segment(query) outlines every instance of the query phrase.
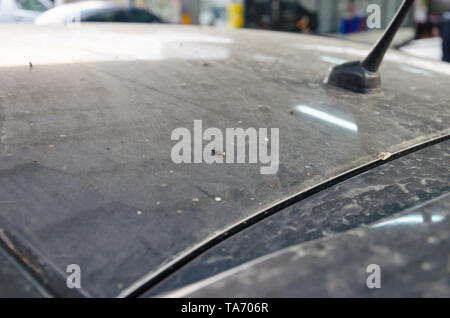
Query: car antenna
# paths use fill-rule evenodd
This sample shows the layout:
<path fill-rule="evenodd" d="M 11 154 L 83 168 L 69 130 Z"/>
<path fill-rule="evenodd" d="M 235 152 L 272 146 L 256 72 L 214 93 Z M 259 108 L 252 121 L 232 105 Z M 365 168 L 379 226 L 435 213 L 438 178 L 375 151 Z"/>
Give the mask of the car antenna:
<path fill-rule="evenodd" d="M 378 70 L 389 47 L 393 39 L 414 3 L 414 0 L 404 0 L 392 21 L 378 41 L 367 56 L 361 61 L 348 62 L 331 68 L 326 77 L 324 83 L 356 92 L 367 94 L 381 92 L 381 79 Z"/>

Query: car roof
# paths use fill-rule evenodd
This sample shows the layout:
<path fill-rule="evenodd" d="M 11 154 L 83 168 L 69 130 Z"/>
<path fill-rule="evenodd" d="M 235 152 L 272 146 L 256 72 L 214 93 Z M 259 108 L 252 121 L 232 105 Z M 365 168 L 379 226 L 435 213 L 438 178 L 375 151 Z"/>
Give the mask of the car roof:
<path fill-rule="evenodd" d="M 48 270 L 64 274 L 67 264 L 79 264 L 83 272 L 83 293 L 96 296 L 125 296 L 142 283 L 150 280 L 182 258 L 226 233 L 232 227 L 348 171 L 378 160 L 381 152 L 395 153 L 448 134 L 450 96 L 447 91 L 450 69 L 446 64 L 412 57 L 391 51 L 381 69 L 383 93 L 369 96 L 357 94 L 326 86 L 322 82 L 329 67 L 344 60 L 360 59 L 370 47 L 339 40 L 306 35 L 247 30 L 223 30 L 201 27 L 123 24 L 83 24 L 79 29 L 62 26 L 0 25 L 0 36 L 7 50 L 0 50 L 0 137 L 0 223 L 7 238 L 14 243 L 10 252 L 20 255 L 22 250 L 33 250 L 26 260 L 44 275 Z M 280 128 L 280 166 L 276 175 L 260 175 L 260 164 L 174 164 L 171 159 L 171 134 L 174 129 L 184 127 L 192 131 L 195 119 L 203 119 L 203 127 Z"/>
<path fill-rule="evenodd" d="M 311 241 L 320 240 L 325 237 L 333 237 L 333 242 L 341 239 L 351 229 L 363 229 L 381 220 L 381 224 L 395 231 L 401 232 L 398 228 L 411 233 L 417 232 L 419 228 L 418 223 L 429 223 L 425 212 L 422 219 L 420 215 L 413 218 L 401 217 L 388 220 L 392 216 L 402 214 L 410 207 L 417 206 L 448 193 L 450 176 L 448 158 L 450 154 L 450 139 L 407 154 L 317 192 L 261 220 L 219 243 L 185 264 L 145 293 L 145 298 L 168 292 L 213 276 L 245 263 L 294 245 L 304 245 Z M 434 262 L 442 256 L 442 249 L 432 250 L 425 249 L 421 255 L 413 253 L 421 248 L 422 242 L 417 247 L 414 242 L 422 240 L 401 238 L 406 240 L 408 250 L 413 252 L 408 262 L 399 263 L 397 269 L 406 275 L 412 269 L 408 265 L 417 261 L 413 258 L 429 259 Z M 298 296 L 299 292 L 311 293 L 313 286 L 323 290 L 322 282 L 319 278 L 316 282 L 311 282 L 304 292 L 303 284 L 298 284 L 290 291 L 282 285 L 279 292 L 291 293 L 290 297 Z M 362 263 L 366 261 L 357 250 L 350 249 L 345 256 L 341 253 L 343 261 L 350 259 Z M 430 288 L 425 279 L 418 279 L 417 283 L 422 286 L 415 292 L 428 292 Z M 442 222 L 444 217 L 438 209 L 434 209 L 431 218 L 433 222 Z M 447 227 L 441 227 L 442 235 L 435 227 L 432 231 L 434 236 L 444 238 L 448 231 Z M 254 286 L 254 293 L 269 292 L 270 287 L 261 288 Z M 366 244 L 369 251 L 372 246 L 371 241 L 360 241 L 360 246 Z M 399 286 L 393 290 L 386 290 L 385 293 L 404 292 Z M 383 239 L 385 247 L 395 245 L 387 239 Z M 323 272 L 328 273 L 337 263 L 329 262 L 330 267 Z M 285 263 L 281 262 L 277 266 L 282 273 Z M 352 281 L 353 277 L 348 278 L 343 275 L 341 281 Z M 344 296 L 343 291 L 337 290 L 335 296 Z M 253 293 L 248 293 L 246 297 L 254 297 Z M 288 281 L 289 276 L 280 275 Z M 323 261 L 329 261 L 324 254 Z M 383 256 L 383 260 L 392 258 Z M 298 277 L 292 274 L 291 279 Z M 278 277 L 281 283 L 282 277 Z"/>

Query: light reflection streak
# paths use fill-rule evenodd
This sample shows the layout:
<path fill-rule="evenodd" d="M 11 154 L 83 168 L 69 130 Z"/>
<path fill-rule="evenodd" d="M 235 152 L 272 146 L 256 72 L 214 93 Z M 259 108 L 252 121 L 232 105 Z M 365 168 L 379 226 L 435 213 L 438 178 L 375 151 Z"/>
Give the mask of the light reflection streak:
<path fill-rule="evenodd" d="M 437 213 L 431 214 L 431 218 L 427 219 L 424 215 L 420 213 L 416 213 L 416 214 L 407 215 L 405 216 L 399 217 L 395 219 L 382 222 L 379 223 L 371 226 L 371 228 L 376 228 L 388 226 L 404 225 L 408 225 L 426 223 L 437 223 L 442 221 L 446 218 L 441 214 Z"/>
<path fill-rule="evenodd" d="M 324 112 L 305 105 L 299 105 L 295 107 L 297 111 L 327 122 L 335 125 L 339 127 L 343 128 L 356 132 L 358 131 L 358 128 L 356 124 L 333 115 Z"/>
<path fill-rule="evenodd" d="M 329 56 L 323 55 L 320 56 L 320 57 L 322 61 L 330 63 L 340 65 L 338 64 L 342 64 L 348 61 L 346 60 Z"/>

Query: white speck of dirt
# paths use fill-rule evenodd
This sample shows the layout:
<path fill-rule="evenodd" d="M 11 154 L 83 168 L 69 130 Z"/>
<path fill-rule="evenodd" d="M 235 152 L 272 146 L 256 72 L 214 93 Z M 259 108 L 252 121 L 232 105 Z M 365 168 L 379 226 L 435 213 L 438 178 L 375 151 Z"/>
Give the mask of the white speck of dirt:
<path fill-rule="evenodd" d="M 386 160 L 392 156 L 393 155 L 389 152 L 382 152 L 378 154 L 378 159 L 380 160 L 384 160 L 382 161 Z"/>
<path fill-rule="evenodd" d="M 50 148 L 54 148 L 56 146 L 51 144 L 47 146 Z"/>
<path fill-rule="evenodd" d="M 168 186 L 166 185 L 168 184 L 161 184 L 161 188 L 162 186 L 163 188 Z"/>
<path fill-rule="evenodd" d="M 175 211 L 179 214 L 180 214 L 184 211 L 180 210 Z"/>
<path fill-rule="evenodd" d="M 264 139 L 266 140 L 264 141 L 269 142 L 269 139 L 267 138 Z"/>
<path fill-rule="evenodd" d="M 142 211 L 137 211 L 137 214 L 140 215 L 142 214 Z"/>
<path fill-rule="evenodd" d="M 427 243 L 430 244 L 435 244 L 439 242 L 439 239 L 437 237 L 431 236 L 427 238 Z"/>
<path fill-rule="evenodd" d="M 155 203 L 158 205 L 160 205 L 160 202 L 158 201 Z"/>
<path fill-rule="evenodd" d="M 221 197 L 215 197 L 215 201 L 218 202 L 220 202 L 222 200 Z"/>
<path fill-rule="evenodd" d="M 344 216 L 342 219 L 342 223 L 345 225 L 349 225 L 350 223 L 349 219 L 348 221 Z"/>
<path fill-rule="evenodd" d="M 432 264 L 428 262 L 425 262 L 421 264 L 421 269 L 424 271 L 430 271 L 432 268 Z"/>
<path fill-rule="evenodd" d="M 194 202 L 199 202 L 199 198 L 196 197 L 191 200 Z"/>
<path fill-rule="evenodd" d="M 60 136 L 61 138 L 65 138 L 67 136 L 65 134 L 61 134 Z"/>
<path fill-rule="evenodd" d="M 174 171 L 172 170 L 168 171 L 171 173 L 174 173 Z"/>

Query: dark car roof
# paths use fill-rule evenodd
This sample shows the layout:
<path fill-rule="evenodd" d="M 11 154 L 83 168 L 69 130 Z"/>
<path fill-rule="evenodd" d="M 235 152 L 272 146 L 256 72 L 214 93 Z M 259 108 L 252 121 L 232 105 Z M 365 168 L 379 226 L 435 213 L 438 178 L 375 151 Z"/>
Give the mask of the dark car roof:
<path fill-rule="evenodd" d="M 366 172 L 335 184 L 309 196 L 242 230 L 212 247 L 145 292 L 146 297 L 155 296 L 169 292 L 216 275 L 243 264 L 294 245 L 304 245 L 316 240 L 322 242 L 315 245 L 317 251 L 329 241 L 344 241 L 348 231 L 357 228 L 362 230 L 378 222 L 394 232 L 402 233 L 408 231 L 407 246 L 402 247 L 402 261 L 390 265 L 389 271 L 403 272 L 401 277 L 416 276 L 416 268 L 410 264 L 425 262 L 433 263 L 432 283 L 427 274 L 417 276 L 414 282 L 396 285 L 392 283 L 401 275 L 389 275 L 386 271 L 388 267 L 383 266 L 383 288 L 376 293 L 366 288 L 365 283 L 359 279 L 354 280 L 354 272 L 364 271 L 366 267 L 367 255 L 356 249 L 345 250 L 345 255 L 340 249 L 334 252 L 342 255 L 342 263 L 327 258 L 327 254 L 334 254 L 331 248 L 323 256 L 320 272 L 326 277 L 330 272 L 335 274 L 337 268 L 345 267 L 346 260 L 350 259 L 356 264 L 362 264 L 357 271 L 344 271 L 339 275 L 330 275 L 328 279 L 322 279 L 315 276 L 305 288 L 306 283 L 290 284 L 303 274 L 300 270 L 297 275 L 283 271 L 284 262 L 277 264 L 279 284 L 276 291 L 269 282 L 265 288 L 257 282 L 254 289 L 245 297 L 253 297 L 257 294 L 275 297 L 282 294 L 291 296 L 308 295 L 341 297 L 349 295 L 346 289 L 333 288 L 327 296 L 328 283 L 332 284 L 333 279 L 343 287 L 348 283 L 356 287 L 363 287 L 369 294 L 361 292 L 360 297 L 373 294 L 380 297 L 389 295 L 418 297 L 429 295 L 430 290 L 446 281 L 442 272 L 448 267 L 447 254 L 442 252 L 445 248 L 423 248 L 423 232 L 428 233 L 432 244 L 439 242 L 443 247 L 450 242 L 444 242 L 449 232 L 446 226 L 434 227 L 421 226 L 421 222 L 428 224 L 446 221 L 447 214 L 441 214 L 439 209 L 433 209 L 432 213 L 414 214 L 407 212 L 411 217 L 405 216 L 406 210 L 447 194 L 450 190 L 450 140 L 446 140 L 405 155 L 372 168 Z M 380 264 L 398 258 L 398 254 L 389 251 L 399 247 L 397 241 L 381 237 L 377 242 L 382 243 L 386 255 L 372 255 L 372 263 Z M 380 245 L 362 238 L 358 244 L 362 250 L 365 245 L 367 250 L 377 249 Z M 441 296 L 450 295 L 450 284 L 449 288 L 441 290 Z M 250 286 L 246 286 L 237 297 L 245 294 Z M 222 296 L 229 296 L 230 289 L 224 289 Z M 303 268 L 319 268 L 304 264 Z M 322 240 L 325 236 L 332 240 Z M 222 293 L 218 288 L 214 293 Z M 415 212 L 424 210 L 415 208 Z"/>
<path fill-rule="evenodd" d="M 63 276 L 67 264 L 79 264 L 83 272 L 83 293 L 96 296 L 125 296 L 181 258 L 242 222 L 289 198 L 362 165 L 377 161 L 381 152 L 395 153 L 448 134 L 450 96 L 448 90 L 450 68 L 447 64 L 419 59 L 391 51 L 381 69 L 383 93 L 373 96 L 360 95 L 325 86 L 322 82 L 327 70 L 335 62 L 360 58 L 368 50 L 367 46 L 311 36 L 244 30 L 236 31 L 194 27 L 147 25 L 85 25 L 77 29 L 60 26 L 0 25 L 0 37 L 6 50 L 0 50 L 0 224 L 12 244 L 8 249 L 20 256 L 22 250 L 32 251 L 26 261 L 41 273 L 53 270 Z M 280 128 L 280 166 L 276 175 L 260 175 L 260 164 L 190 164 L 175 165 L 171 159 L 171 133 L 177 127 L 192 129 L 195 118 L 203 120 L 203 127 L 253 127 Z"/>

